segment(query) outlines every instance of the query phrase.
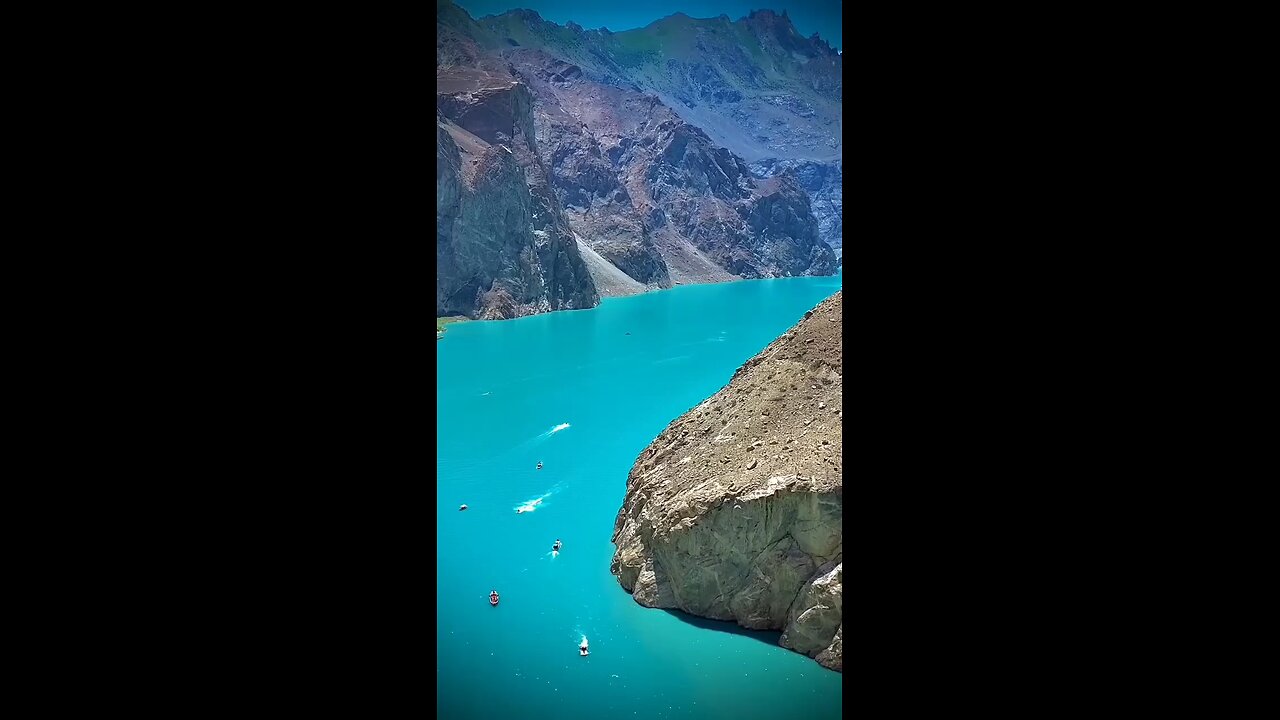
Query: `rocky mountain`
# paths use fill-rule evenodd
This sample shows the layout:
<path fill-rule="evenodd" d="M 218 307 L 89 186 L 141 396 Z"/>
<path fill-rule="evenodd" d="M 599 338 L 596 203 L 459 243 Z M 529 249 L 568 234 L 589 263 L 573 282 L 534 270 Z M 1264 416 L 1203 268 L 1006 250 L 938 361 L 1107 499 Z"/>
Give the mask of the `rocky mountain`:
<path fill-rule="evenodd" d="M 789 21 L 766 11 L 732 24 L 725 19 L 695 20 L 678 14 L 640 30 L 617 34 L 549 23 L 530 10 L 477 19 L 445 0 L 437 4 L 437 123 L 458 149 L 459 171 L 438 190 L 438 217 L 452 222 L 447 244 L 437 239 L 444 281 L 438 284 L 438 312 L 496 316 L 593 305 L 595 296 L 627 294 L 684 283 L 834 273 L 837 262 L 799 174 L 752 175 L 743 157 L 839 157 L 840 58 L 818 39 L 799 39 Z M 453 201 L 452 188 L 466 185 L 466 164 L 477 165 L 494 146 L 514 164 Z M 787 107 L 797 121 L 748 138 L 749 131 Z M 527 200 L 511 184 L 519 167 L 529 188 Z M 447 142 L 438 140 L 438 156 L 453 158 Z M 744 76 L 720 82 L 727 67 Z M 474 230 L 467 218 L 488 220 Z M 522 233 L 524 220 L 540 223 Z M 459 143 L 460 129 L 472 135 Z"/>
<path fill-rule="evenodd" d="M 494 48 L 521 47 L 541 49 L 610 85 L 650 92 L 685 121 L 704 130 L 716 145 L 726 148 L 748 162 L 768 158 L 804 159 L 825 162 L 841 158 L 842 56 L 817 36 L 802 38 L 785 13 L 759 9 L 733 22 L 726 15 L 699 20 L 678 12 L 642 28 L 615 33 L 605 28 L 586 30 L 573 23 L 563 27 L 545 20 L 534 11 L 519 10 L 476 20 L 488 34 L 484 42 Z"/>
<path fill-rule="evenodd" d="M 724 388 L 674 421 L 640 456 L 629 473 L 625 497 L 615 524 L 612 571 L 637 602 L 648 607 L 671 608 L 709 618 L 734 621 L 747 628 L 783 630 L 779 644 L 815 658 L 826 667 L 842 671 L 842 293 L 837 293 L 806 314 L 803 320 L 742 366 Z"/>
<path fill-rule="evenodd" d="M 600 298 L 538 155 L 531 112 L 532 100 L 528 87 L 503 71 L 456 67 L 437 72 L 437 316 L 458 315 L 488 319 L 510 318 L 550 310 L 592 307 Z"/>
<path fill-rule="evenodd" d="M 752 172 L 759 177 L 773 177 L 784 172 L 791 172 L 810 198 L 812 210 L 818 222 L 819 237 L 832 247 L 839 259 L 842 254 L 842 160 L 826 163 L 803 160 L 788 160 L 768 159 L 754 162 L 749 166 Z"/>

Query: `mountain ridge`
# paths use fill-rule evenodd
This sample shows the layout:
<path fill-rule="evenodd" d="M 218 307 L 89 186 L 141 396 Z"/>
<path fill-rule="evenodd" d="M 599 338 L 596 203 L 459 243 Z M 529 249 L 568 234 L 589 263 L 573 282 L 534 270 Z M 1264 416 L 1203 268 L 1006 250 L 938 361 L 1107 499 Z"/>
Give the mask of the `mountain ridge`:
<path fill-rule="evenodd" d="M 441 262 L 444 268 L 467 266 L 471 276 L 444 277 L 451 304 L 446 309 L 439 286 L 437 311 L 497 317 L 592 306 L 594 297 L 634 293 L 686 283 L 715 282 L 746 278 L 833 274 L 838 264 L 839 237 L 832 237 L 830 190 L 817 191 L 802 183 L 803 173 L 761 171 L 778 165 L 779 157 L 758 158 L 754 166 L 727 144 L 751 129 L 740 122 L 762 104 L 809 125 L 794 132 L 775 118 L 775 138 L 759 136 L 783 149 L 825 137 L 827 155 L 839 144 L 830 128 L 839 111 L 840 81 L 830 70 L 831 47 L 817 38 L 804 40 L 784 16 L 757 10 L 733 24 L 725 16 L 699 21 L 678 12 L 640 29 L 615 33 L 547 22 L 536 11 L 516 10 L 474 19 L 456 4 L 438 1 L 437 78 L 438 125 L 475 131 L 456 173 L 464 177 L 487 145 L 503 148 L 514 139 L 509 117 L 513 83 L 527 88 L 528 119 L 514 148 L 529 185 L 531 198 L 519 199 L 512 193 L 484 195 L 535 208 L 548 225 L 529 232 L 492 225 L 491 232 L 507 237 L 507 250 L 486 256 L 508 270 L 504 273 L 476 272 L 477 264 Z M 743 54 L 741 33 L 760 40 L 752 54 L 769 58 L 768 68 L 724 55 Z M 509 212 L 498 204 L 481 213 L 514 221 L 533 218 L 533 211 Z M 698 112 L 721 116 L 732 107 L 726 127 L 703 127 Z M 438 260 L 469 251 L 456 244 L 441 252 L 438 232 Z M 734 66 L 735 79 L 725 78 L 724 66 Z M 813 153 L 782 153 L 788 161 Z M 472 294 L 481 299 L 459 303 L 456 298 Z M 586 260 L 580 246 L 593 251 Z M 575 290 L 562 283 L 585 285 Z"/>

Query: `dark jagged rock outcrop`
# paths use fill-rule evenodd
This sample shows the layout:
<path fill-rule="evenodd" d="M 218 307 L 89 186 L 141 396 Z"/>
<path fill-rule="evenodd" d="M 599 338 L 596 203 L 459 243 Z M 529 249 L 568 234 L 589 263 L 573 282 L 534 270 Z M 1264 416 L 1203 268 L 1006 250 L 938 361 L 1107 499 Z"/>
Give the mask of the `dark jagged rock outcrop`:
<path fill-rule="evenodd" d="M 768 159 L 755 162 L 750 166 L 753 173 L 759 177 L 771 177 L 787 172 L 791 173 L 810 197 L 812 211 L 818 221 L 819 237 L 834 249 L 838 258 L 842 252 L 842 160 L 831 163 L 818 163 L 813 161 Z"/>
<path fill-rule="evenodd" d="M 533 99 L 527 87 L 506 71 L 456 66 L 437 69 L 437 316 L 458 315 L 484 319 L 508 318 L 551 310 L 593 307 L 600 298 L 538 155 L 532 116 Z M 464 42 L 449 45 L 449 51 L 463 55 L 475 51 Z"/>
<path fill-rule="evenodd" d="M 749 628 L 783 630 L 779 644 L 815 658 L 826 667 L 842 671 L 842 312 L 840 292 L 805 314 L 806 318 L 742 366 L 724 388 L 671 423 L 637 459 L 629 475 L 625 498 L 616 520 L 613 541 L 617 548 L 610 569 L 640 605 L 678 610 L 709 618 L 732 621 Z"/>

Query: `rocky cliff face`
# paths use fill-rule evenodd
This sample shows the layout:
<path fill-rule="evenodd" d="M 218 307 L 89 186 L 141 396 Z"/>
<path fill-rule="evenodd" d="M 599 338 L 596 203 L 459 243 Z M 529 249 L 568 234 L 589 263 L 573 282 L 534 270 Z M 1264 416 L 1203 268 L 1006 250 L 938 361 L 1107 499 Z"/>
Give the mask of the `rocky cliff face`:
<path fill-rule="evenodd" d="M 823 163 L 801 160 L 789 160 L 767 159 L 750 164 L 753 174 L 766 178 L 789 172 L 809 196 L 813 213 L 817 220 L 819 237 L 832 247 L 839 259 L 842 254 L 842 161 Z"/>
<path fill-rule="evenodd" d="M 672 94 L 715 84 L 725 64 L 747 77 L 695 93 L 707 103 L 754 102 L 764 92 L 777 107 L 823 105 L 822 126 L 827 127 L 839 102 L 839 82 L 830 83 L 830 49 L 818 41 L 794 37 L 794 28 L 771 14 L 755 14 L 734 25 L 674 16 L 641 31 L 616 34 L 548 23 L 529 10 L 474 20 L 448 1 L 438 3 L 437 80 L 441 87 L 438 106 L 449 121 L 488 143 L 511 147 L 530 184 L 531 199 L 554 198 L 537 217 L 551 224 L 538 239 L 550 246 L 551 264 L 501 280 L 505 295 L 520 287 L 526 300 L 519 311 L 589 306 L 591 293 L 626 294 L 677 284 L 750 278 L 833 274 L 838 262 L 813 211 L 811 197 L 794 174 L 762 179 L 753 176 L 742 159 L 716 140 L 728 137 L 716 125 L 704 130 L 670 105 Z M 437 293 L 488 296 L 481 286 L 489 275 L 468 279 L 484 263 L 477 256 Z M 527 122 L 506 146 L 495 139 L 511 115 L 522 123 Z M 748 36 L 764 54 L 738 64 Z M 470 257 L 476 254 L 454 237 L 453 255 Z M 534 282 L 551 266 L 560 285 Z M 669 58 L 662 73 L 652 73 L 654 53 Z M 528 92 L 504 90 L 502 84 L 514 81 Z M 786 87 L 810 99 L 792 102 Z M 487 254 L 491 262 L 511 256 Z"/>
<path fill-rule="evenodd" d="M 593 307 L 600 298 L 538 153 L 532 116 L 532 96 L 527 86 L 499 64 L 480 62 L 477 49 L 465 39 L 455 36 L 440 45 L 437 61 L 437 316 L 458 315 L 484 319 L 510 318 L 549 310 Z"/>
<path fill-rule="evenodd" d="M 740 158 L 713 143 L 706 133 L 683 120 L 655 96 L 594 81 L 578 68 L 536 50 L 512 49 L 502 55 L 535 91 L 534 114 L 540 146 L 571 225 L 594 249 L 637 282 L 652 287 L 730 279 L 833 274 L 836 256 L 820 238 L 807 195 L 794 177 L 762 181 L 754 177 Z"/>
<path fill-rule="evenodd" d="M 615 524 L 612 571 L 637 602 L 648 607 L 674 608 L 704 617 L 734 621 L 747 628 L 783 630 L 780 644 L 813 657 L 826 667 L 842 671 L 842 395 L 841 296 L 839 292 L 810 311 L 801 322 L 740 368 L 726 387 L 673 422 L 638 458 L 628 477 L 626 494 Z"/>
<path fill-rule="evenodd" d="M 616 143 L 626 136 L 619 132 L 609 133 L 605 119 L 623 104 L 618 91 L 584 80 L 580 69 L 539 51 L 514 50 L 503 53 L 513 69 L 535 89 L 534 122 L 544 163 L 550 170 L 552 182 L 574 234 L 605 260 L 632 280 L 635 290 L 672 287 L 672 281 L 665 260 L 653 242 L 650 231 L 618 173 Z M 584 107 L 594 108 L 594 131 L 584 120 Z M 615 291 L 605 282 L 606 294 L 631 294 Z"/>

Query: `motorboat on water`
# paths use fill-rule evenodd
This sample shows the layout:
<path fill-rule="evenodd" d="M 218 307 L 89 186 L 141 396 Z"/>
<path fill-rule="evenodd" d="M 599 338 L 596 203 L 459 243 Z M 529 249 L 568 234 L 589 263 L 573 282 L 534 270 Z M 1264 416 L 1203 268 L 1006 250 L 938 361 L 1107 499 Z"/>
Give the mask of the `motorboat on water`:
<path fill-rule="evenodd" d="M 491 606 L 497 606 L 499 602 L 499 596 L 495 589 L 490 595 L 489 599 Z"/>

